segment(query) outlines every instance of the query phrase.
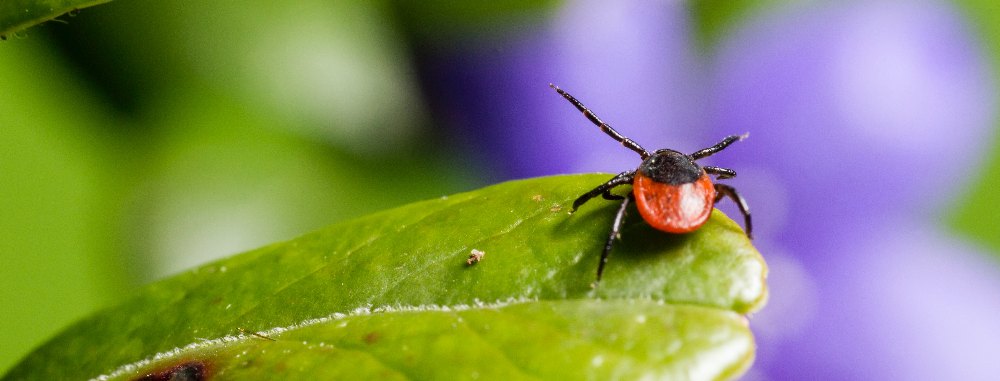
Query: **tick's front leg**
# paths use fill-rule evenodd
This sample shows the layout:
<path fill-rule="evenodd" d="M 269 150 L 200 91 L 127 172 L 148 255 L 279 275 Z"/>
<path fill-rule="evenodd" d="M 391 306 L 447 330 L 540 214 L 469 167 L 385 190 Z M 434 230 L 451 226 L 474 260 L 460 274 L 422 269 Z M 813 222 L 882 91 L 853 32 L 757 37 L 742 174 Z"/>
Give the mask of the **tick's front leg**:
<path fill-rule="evenodd" d="M 571 213 L 575 212 L 581 205 L 593 198 L 600 195 L 604 195 L 605 193 L 618 186 L 633 183 L 635 172 L 634 170 L 620 173 L 605 183 L 582 195 L 576 199 L 570 212 Z M 605 198 L 609 198 L 606 195 Z"/>

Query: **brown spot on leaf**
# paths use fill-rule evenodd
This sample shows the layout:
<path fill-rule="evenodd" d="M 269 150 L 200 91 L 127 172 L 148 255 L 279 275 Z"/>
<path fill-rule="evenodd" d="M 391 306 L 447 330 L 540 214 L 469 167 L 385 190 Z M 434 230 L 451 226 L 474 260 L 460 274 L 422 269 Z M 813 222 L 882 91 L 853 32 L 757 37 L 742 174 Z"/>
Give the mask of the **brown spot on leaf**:
<path fill-rule="evenodd" d="M 190 361 L 156 372 L 150 373 L 132 380 L 137 381 L 196 381 L 207 380 L 209 376 L 207 370 L 207 365 L 199 361 Z"/>
<path fill-rule="evenodd" d="M 369 332 L 363 337 L 363 341 L 367 344 L 372 345 L 370 344 L 374 344 L 377 342 L 381 339 L 381 335 L 377 332 Z"/>

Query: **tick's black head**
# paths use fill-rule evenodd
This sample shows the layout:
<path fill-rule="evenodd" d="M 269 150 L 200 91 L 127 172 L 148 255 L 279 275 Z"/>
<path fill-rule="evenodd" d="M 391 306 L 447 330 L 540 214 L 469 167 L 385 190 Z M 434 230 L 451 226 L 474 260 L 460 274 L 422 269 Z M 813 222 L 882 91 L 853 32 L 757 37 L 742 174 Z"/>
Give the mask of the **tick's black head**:
<path fill-rule="evenodd" d="M 702 175 L 702 169 L 694 160 L 691 156 L 669 149 L 662 149 L 657 151 L 643 161 L 638 170 L 644 175 L 656 181 L 672 185 L 679 185 L 694 182 Z"/>

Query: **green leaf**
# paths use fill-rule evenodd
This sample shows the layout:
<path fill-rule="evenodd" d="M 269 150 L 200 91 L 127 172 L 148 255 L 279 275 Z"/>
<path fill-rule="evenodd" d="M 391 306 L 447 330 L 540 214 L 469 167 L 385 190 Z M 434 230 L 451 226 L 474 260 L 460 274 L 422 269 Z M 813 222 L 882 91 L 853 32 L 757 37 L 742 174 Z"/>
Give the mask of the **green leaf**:
<path fill-rule="evenodd" d="M 693 20 L 695 35 L 700 45 L 704 48 L 710 48 L 714 46 L 737 26 L 758 13 L 763 9 L 783 6 L 792 2 L 785 0 L 748 0 L 738 1 L 716 0 L 695 0 L 688 4 Z"/>
<path fill-rule="evenodd" d="M 727 379 L 739 375 L 752 362 L 754 345 L 744 315 L 761 307 L 766 296 L 766 265 L 736 224 L 717 211 L 703 228 L 688 235 L 672 235 L 651 230 L 633 211 L 598 289 L 591 288 L 601 247 L 616 205 L 596 199 L 571 216 L 566 209 L 577 195 L 606 180 L 610 175 L 573 175 L 516 181 L 385 211 L 217 262 L 148 286 L 134 298 L 72 326 L 19 364 L 5 379 L 77 379 L 104 376 L 109 379 L 128 379 L 151 374 L 168 378 L 171 372 L 211 374 L 221 379 L 314 379 L 374 377 L 408 379 L 501 378 L 534 379 L 663 376 L 673 379 Z M 465 263 L 473 249 L 485 252 L 480 263 Z"/>
<path fill-rule="evenodd" d="M 10 35 L 32 26 L 55 18 L 66 13 L 107 2 L 111 0 L 2 0 L 0 4 L 0 37 L 6 38 Z"/>

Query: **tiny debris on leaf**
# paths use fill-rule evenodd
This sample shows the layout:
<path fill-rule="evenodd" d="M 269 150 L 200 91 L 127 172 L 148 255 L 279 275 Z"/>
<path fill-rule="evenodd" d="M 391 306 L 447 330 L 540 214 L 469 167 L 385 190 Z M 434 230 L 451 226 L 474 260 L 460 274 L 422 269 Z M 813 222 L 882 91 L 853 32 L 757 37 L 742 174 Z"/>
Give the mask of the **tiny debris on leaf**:
<path fill-rule="evenodd" d="M 277 341 L 275 339 L 260 333 L 256 332 L 250 332 L 239 326 L 238 330 L 241 334 L 254 336 L 259 338 L 271 341 Z"/>
<path fill-rule="evenodd" d="M 466 262 L 468 266 L 469 265 L 472 265 L 476 263 L 480 262 L 485 255 L 485 252 L 476 249 L 472 249 L 468 258 Z"/>
<path fill-rule="evenodd" d="M 531 199 L 534 201 L 539 202 L 543 200 L 543 196 L 539 194 L 533 195 Z"/>

